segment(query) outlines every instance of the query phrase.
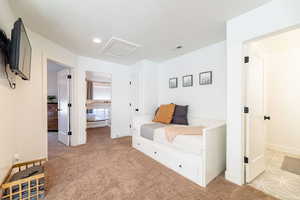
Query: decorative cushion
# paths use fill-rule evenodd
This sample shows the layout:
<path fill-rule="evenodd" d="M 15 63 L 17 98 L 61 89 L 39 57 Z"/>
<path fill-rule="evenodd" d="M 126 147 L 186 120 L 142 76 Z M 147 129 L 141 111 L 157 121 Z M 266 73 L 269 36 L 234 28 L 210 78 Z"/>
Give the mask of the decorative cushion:
<path fill-rule="evenodd" d="M 158 122 L 166 124 L 170 124 L 170 123 L 172 120 L 175 108 L 175 104 L 168 104 L 164 105 L 161 105 L 159 108 L 158 112 L 157 112 L 153 121 L 154 122 Z"/>
<path fill-rule="evenodd" d="M 158 112 L 160 107 L 158 107 L 155 111 L 154 117 L 155 115 L 156 117 L 156 115 Z"/>
<path fill-rule="evenodd" d="M 188 125 L 188 120 L 187 116 L 188 112 L 188 105 L 185 106 L 177 105 L 176 104 L 175 109 L 172 121 L 171 123 L 173 124 Z"/>

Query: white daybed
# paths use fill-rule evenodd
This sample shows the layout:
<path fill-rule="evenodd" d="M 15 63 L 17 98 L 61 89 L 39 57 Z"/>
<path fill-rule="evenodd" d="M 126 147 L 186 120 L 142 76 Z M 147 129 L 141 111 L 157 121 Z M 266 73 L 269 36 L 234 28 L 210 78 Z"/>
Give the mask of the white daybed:
<path fill-rule="evenodd" d="M 212 180 L 219 175 L 225 170 L 226 160 L 226 126 L 224 121 L 216 120 L 193 119 L 189 120 L 190 125 L 195 126 L 203 126 L 208 127 L 203 130 L 203 135 L 180 135 L 176 137 L 172 143 L 168 142 L 165 136 L 164 128 L 156 129 L 154 134 L 153 141 L 140 136 L 140 127 L 144 124 L 153 123 L 151 121 L 153 117 L 144 115 L 145 116 L 136 116 L 133 121 L 132 146 L 142 152 L 171 169 L 182 175 L 201 186 L 205 187 Z"/>

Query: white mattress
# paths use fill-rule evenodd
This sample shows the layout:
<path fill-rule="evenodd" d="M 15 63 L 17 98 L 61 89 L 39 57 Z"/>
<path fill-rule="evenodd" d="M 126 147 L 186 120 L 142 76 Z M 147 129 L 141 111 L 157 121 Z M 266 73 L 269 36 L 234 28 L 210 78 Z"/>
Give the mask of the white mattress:
<path fill-rule="evenodd" d="M 108 126 L 108 124 L 107 120 L 103 120 L 103 121 L 87 122 L 87 128 L 93 128 L 100 127 L 104 127 Z"/>
<path fill-rule="evenodd" d="M 99 114 L 87 113 L 87 121 L 89 122 L 93 122 L 104 121 L 109 119 L 108 116 L 107 116 L 103 113 L 104 114 Z"/>
<path fill-rule="evenodd" d="M 166 138 L 162 127 L 159 129 L 155 130 L 154 141 L 158 143 L 163 144 L 170 147 L 184 152 L 197 154 L 198 155 L 202 155 L 203 149 L 203 136 L 189 135 L 178 135 L 171 144 Z M 193 118 L 189 120 L 191 126 L 204 126 L 208 128 L 212 128 L 219 125 L 224 123 L 224 121 L 222 120 L 205 119 L 197 118 Z M 149 115 L 143 115 L 139 116 L 136 116 L 134 120 L 134 129 L 137 131 L 134 133 L 140 136 L 140 129 L 142 125 L 148 123 L 146 124 L 152 123 L 153 116 Z"/>
<path fill-rule="evenodd" d="M 172 141 L 174 142 L 169 142 L 166 138 L 164 130 L 164 128 L 160 128 L 155 130 L 154 138 L 154 142 L 155 142 L 166 145 L 172 148 L 188 153 L 193 153 L 198 155 L 202 155 L 203 147 L 203 137 L 200 135 L 179 135 Z"/>

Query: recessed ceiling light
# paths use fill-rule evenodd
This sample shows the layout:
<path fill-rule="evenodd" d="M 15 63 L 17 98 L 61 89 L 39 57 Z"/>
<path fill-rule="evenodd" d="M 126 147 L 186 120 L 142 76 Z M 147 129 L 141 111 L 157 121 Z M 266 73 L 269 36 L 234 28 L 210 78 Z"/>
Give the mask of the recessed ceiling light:
<path fill-rule="evenodd" d="M 103 41 L 99 38 L 95 38 L 94 37 L 93 42 L 98 44 L 102 42 Z"/>

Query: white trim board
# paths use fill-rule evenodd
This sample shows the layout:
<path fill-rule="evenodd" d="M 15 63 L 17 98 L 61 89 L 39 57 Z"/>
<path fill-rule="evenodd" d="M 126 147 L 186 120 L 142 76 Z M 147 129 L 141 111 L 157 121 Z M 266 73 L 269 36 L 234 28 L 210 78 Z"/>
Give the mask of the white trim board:
<path fill-rule="evenodd" d="M 267 147 L 268 149 L 272 150 L 286 153 L 294 155 L 300 155 L 300 149 L 294 148 L 289 147 L 275 144 L 268 144 Z"/>
<path fill-rule="evenodd" d="M 227 21 L 227 126 L 227 164 L 226 179 L 237 184 L 245 184 L 244 173 L 244 165 L 243 161 L 245 144 L 244 143 L 244 123 L 242 112 L 245 105 L 243 84 L 244 80 L 243 74 L 244 70 L 242 66 L 243 50 L 243 46 L 245 42 L 282 31 L 300 26 L 300 17 L 299 13 L 300 5 L 300 0 L 273 0 L 256 9 L 255 9 L 240 16 Z M 266 13 L 268 14 L 266 18 Z"/>

